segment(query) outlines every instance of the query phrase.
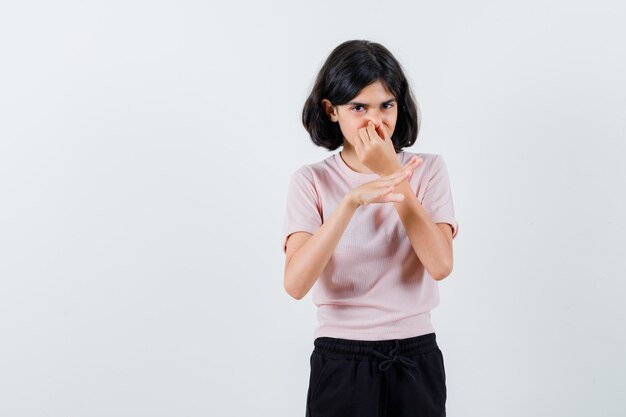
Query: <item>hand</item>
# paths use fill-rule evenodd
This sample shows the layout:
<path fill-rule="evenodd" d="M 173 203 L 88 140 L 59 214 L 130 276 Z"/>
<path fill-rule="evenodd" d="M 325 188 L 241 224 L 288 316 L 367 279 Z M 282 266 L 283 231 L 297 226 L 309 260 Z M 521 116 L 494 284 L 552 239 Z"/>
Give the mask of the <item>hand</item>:
<path fill-rule="evenodd" d="M 413 172 L 424 160 L 414 156 L 409 162 L 392 174 L 364 184 L 351 190 L 347 196 L 356 206 L 366 205 L 372 203 L 401 202 L 404 200 L 404 195 L 400 193 L 392 193 L 395 187 L 403 181 L 411 176 Z"/>
<path fill-rule="evenodd" d="M 377 126 L 370 120 L 367 126 L 358 130 L 358 135 L 355 139 L 355 149 L 358 160 L 372 171 L 382 176 L 394 171 L 399 168 L 398 158 L 391 139 L 388 126 L 382 122 Z"/>

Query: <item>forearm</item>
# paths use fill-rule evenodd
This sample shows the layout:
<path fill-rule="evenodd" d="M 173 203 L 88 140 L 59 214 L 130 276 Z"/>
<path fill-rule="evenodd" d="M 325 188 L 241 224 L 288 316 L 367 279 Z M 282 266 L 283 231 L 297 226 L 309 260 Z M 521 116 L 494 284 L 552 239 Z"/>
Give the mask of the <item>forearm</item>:
<path fill-rule="evenodd" d="M 420 203 L 417 197 L 413 192 L 408 181 L 404 181 L 397 186 L 395 192 L 404 194 L 404 201 L 394 203 L 397 211 L 413 248 L 423 266 L 433 279 L 438 280 L 445 278 L 450 272 L 452 268 L 452 249 L 443 233 L 432 220 Z"/>
<path fill-rule="evenodd" d="M 330 259 L 337 244 L 358 207 L 347 194 L 333 213 L 307 241 L 293 255 L 285 270 L 285 288 L 295 299 L 301 299 L 308 293 L 317 280 Z"/>

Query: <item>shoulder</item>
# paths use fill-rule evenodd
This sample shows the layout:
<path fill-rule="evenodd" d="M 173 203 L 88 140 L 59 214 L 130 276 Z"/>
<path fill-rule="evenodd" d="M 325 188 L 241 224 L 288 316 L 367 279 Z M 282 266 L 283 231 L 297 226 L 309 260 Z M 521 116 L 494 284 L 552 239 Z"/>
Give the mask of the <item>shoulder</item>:
<path fill-rule="evenodd" d="M 314 182 L 316 176 L 318 176 L 323 169 L 320 162 L 304 164 L 295 169 L 292 174 L 292 178 L 307 180 L 310 182 Z"/>
<path fill-rule="evenodd" d="M 297 168 L 292 174 L 292 180 L 294 179 L 302 181 L 306 181 L 312 184 L 318 184 L 322 178 L 324 178 L 328 175 L 329 167 L 331 166 L 330 162 L 334 155 L 328 157 L 316 162 L 308 163 L 302 165 Z"/>
<path fill-rule="evenodd" d="M 415 155 L 419 157 L 423 160 L 422 164 L 423 168 L 426 173 L 431 173 L 435 172 L 440 169 L 441 166 L 445 166 L 445 163 L 441 154 L 416 152 L 403 151 L 405 154 L 403 159 L 404 163 L 408 162 L 413 155 Z"/>
<path fill-rule="evenodd" d="M 299 196 L 303 192 L 310 196 L 314 196 L 317 201 L 321 201 L 321 195 L 324 191 L 333 182 L 328 180 L 328 165 L 327 160 L 330 158 L 326 158 L 316 162 L 303 164 L 294 170 L 291 176 L 289 188 L 292 190 L 298 190 Z"/>

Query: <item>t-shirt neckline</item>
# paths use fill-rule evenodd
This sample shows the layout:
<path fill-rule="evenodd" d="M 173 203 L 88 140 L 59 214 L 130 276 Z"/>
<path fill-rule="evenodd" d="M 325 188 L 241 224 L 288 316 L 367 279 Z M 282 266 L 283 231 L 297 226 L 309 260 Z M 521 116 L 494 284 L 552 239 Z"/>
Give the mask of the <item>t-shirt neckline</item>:
<path fill-rule="evenodd" d="M 375 179 L 381 177 L 376 173 L 360 173 L 355 171 L 348 166 L 343 159 L 340 154 L 340 152 L 336 152 L 334 156 L 337 164 L 344 173 L 348 176 L 355 179 Z M 406 152 L 401 150 L 398 154 L 400 154 L 399 159 L 401 166 L 404 165 L 405 156 Z"/>

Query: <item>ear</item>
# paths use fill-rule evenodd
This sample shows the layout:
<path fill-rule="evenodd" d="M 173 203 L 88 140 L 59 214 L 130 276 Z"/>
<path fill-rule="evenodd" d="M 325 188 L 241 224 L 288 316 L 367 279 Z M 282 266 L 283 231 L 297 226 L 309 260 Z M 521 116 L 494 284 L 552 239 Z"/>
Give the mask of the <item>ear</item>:
<path fill-rule="evenodd" d="M 324 109 L 324 111 L 331 121 L 336 122 L 338 121 L 338 118 L 336 109 L 328 99 L 323 99 L 322 101 L 322 105 Z"/>

